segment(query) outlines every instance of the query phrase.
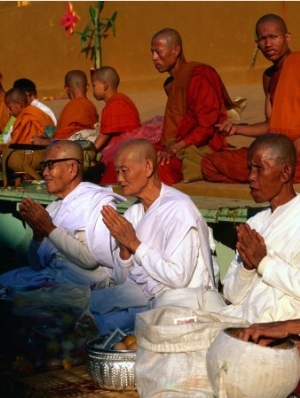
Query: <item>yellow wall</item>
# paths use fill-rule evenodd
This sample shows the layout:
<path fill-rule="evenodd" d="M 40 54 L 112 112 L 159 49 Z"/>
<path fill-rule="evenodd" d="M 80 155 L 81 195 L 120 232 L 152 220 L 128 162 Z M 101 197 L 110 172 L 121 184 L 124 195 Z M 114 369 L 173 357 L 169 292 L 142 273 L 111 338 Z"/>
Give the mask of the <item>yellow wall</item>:
<path fill-rule="evenodd" d="M 263 69 L 270 64 L 259 54 L 254 71 L 249 68 L 254 48 L 254 27 L 257 19 L 265 13 L 275 13 L 284 17 L 292 34 L 291 48 L 295 50 L 300 49 L 300 2 L 288 1 L 238 1 L 106 1 L 102 16 L 109 17 L 116 10 L 118 14 L 116 21 L 116 37 L 110 36 L 103 42 L 103 64 L 115 66 L 121 77 L 121 90 L 133 92 L 161 90 L 161 84 L 167 75 L 160 75 L 152 66 L 150 54 L 150 39 L 157 30 L 166 27 L 173 27 L 181 33 L 183 39 L 185 55 L 188 60 L 196 60 L 208 63 L 217 68 L 226 85 L 256 84 L 260 83 Z M 1 63 L 0 70 L 4 76 L 4 85 L 6 89 L 10 88 L 14 80 L 21 77 L 28 77 L 36 82 L 40 95 L 64 95 L 63 86 L 64 73 L 71 69 L 82 69 L 88 72 L 92 64 L 80 51 L 80 43 L 79 36 L 75 35 L 68 39 L 60 22 L 66 10 L 67 2 L 61 1 L 48 2 L 42 1 L 29 2 L 27 6 L 17 7 L 17 2 L 9 2 L 1 1 L 0 8 Z M 73 1 L 73 7 L 80 20 L 74 30 L 82 30 L 89 18 L 88 5 L 94 6 L 96 2 L 84 1 Z"/>

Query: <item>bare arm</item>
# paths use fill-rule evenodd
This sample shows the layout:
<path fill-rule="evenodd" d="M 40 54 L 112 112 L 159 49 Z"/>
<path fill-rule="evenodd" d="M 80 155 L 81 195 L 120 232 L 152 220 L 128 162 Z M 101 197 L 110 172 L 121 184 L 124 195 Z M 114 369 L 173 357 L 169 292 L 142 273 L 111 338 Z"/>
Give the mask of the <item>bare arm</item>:
<path fill-rule="evenodd" d="M 265 121 L 257 123 L 250 125 L 242 125 L 234 124 L 227 120 L 221 124 L 215 126 L 219 129 L 219 132 L 226 136 L 239 135 L 250 137 L 257 137 L 266 134 L 268 131 L 269 125 L 269 121 L 271 116 L 272 110 L 272 106 L 270 98 L 269 89 L 270 77 L 264 74 L 263 77 L 263 87 L 265 95 L 265 117 L 266 117 Z"/>
<path fill-rule="evenodd" d="M 238 335 L 239 338 L 245 341 L 251 341 L 259 344 L 265 346 L 276 339 L 281 339 L 290 336 L 295 340 L 299 340 L 300 328 L 300 320 L 298 319 L 296 320 L 291 320 L 274 322 L 266 323 L 260 323 L 254 324 L 247 328 L 241 330 Z"/>
<path fill-rule="evenodd" d="M 94 144 L 98 151 L 101 151 L 108 143 L 111 137 L 110 135 L 106 135 L 99 133 L 95 141 L 94 140 Z"/>

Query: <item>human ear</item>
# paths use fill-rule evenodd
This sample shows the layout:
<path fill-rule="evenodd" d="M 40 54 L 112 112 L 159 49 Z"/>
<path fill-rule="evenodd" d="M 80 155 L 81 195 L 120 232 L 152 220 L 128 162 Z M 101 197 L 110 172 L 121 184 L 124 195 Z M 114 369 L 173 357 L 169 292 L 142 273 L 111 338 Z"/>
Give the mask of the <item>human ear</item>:
<path fill-rule="evenodd" d="M 180 55 L 181 49 L 182 48 L 178 45 L 175 45 L 174 48 L 174 54 L 176 58 Z"/>
<path fill-rule="evenodd" d="M 146 176 L 149 177 L 153 174 L 154 166 L 153 168 L 153 163 L 150 159 L 146 159 L 145 164 L 146 162 Z"/>
<path fill-rule="evenodd" d="M 283 164 L 282 169 L 282 177 L 284 182 L 289 182 L 291 180 L 292 170 L 292 166 L 289 164 Z"/>
<path fill-rule="evenodd" d="M 288 31 L 285 35 L 286 42 L 289 43 L 291 42 L 291 33 L 289 32 Z"/>

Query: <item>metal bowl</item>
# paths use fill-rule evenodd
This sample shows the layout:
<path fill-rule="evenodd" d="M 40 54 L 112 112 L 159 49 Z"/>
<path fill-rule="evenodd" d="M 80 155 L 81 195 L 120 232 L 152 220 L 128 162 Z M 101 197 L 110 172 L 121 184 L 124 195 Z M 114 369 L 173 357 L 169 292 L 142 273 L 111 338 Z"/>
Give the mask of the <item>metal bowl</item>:
<path fill-rule="evenodd" d="M 86 363 L 87 371 L 92 380 L 101 388 L 112 390 L 136 390 L 135 379 L 135 370 L 136 350 L 105 350 L 100 348 L 102 341 L 101 339 L 95 339 L 88 342 L 86 346 Z"/>

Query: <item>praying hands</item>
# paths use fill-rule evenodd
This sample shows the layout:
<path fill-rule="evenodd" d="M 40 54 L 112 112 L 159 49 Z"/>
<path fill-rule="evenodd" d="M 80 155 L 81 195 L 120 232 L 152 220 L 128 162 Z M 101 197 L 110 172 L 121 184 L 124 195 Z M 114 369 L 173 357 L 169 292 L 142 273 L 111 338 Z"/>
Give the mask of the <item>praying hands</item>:
<path fill-rule="evenodd" d="M 260 234 L 255 230 L 250 228 L 249 224 L 242 224 L 236 227 L 237 233 L 237 239 L 238 241 L 236 247 L 243 261 L 244 267 L 249 270 L 258 268 L 261 261 L 267 254 L 267 249 L 264 240 Z"/>

